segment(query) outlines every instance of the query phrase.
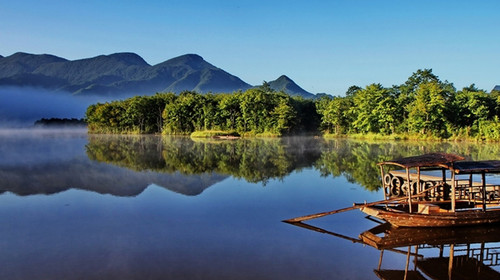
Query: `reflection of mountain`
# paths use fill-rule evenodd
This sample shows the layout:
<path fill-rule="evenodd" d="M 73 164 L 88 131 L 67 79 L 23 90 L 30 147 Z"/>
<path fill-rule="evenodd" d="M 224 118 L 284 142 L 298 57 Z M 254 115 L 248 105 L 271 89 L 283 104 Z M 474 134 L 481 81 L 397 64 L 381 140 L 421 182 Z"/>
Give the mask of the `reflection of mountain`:
<path fill-rule="evenodd" d="M 25 131 L 0 131 L 0 184 L 0 193 L 8 191 L 18 195 L 45 194 L 50 194 L 72 189 L 78 189 L 119 196 L 135 196 L 144 191 L 149 185 L 154 184 L 169 190 L 186 195 L 197 195 L 210 186 L 226 178 L 226 176 L 210 173 L 188 176 L 179 172 L 172 172 L 168 174 L 151 171 L 134 172 L 128 169 L 112 165 L 91 161 L 84 155 L 84 146 L 87 142 L 87 136 L 86 131 L 66 130 L 57 131 L 51 130 L 27 130 Z"/>
<path fill-rule="evenodd" d="M 110 165 L 95 163 L 85 160 L 75 160 L 31 166 L 11 167 L 3 167 L 0 171 L 0 187 L 2 191 L 8 191 L 19 195 L 50 194 L 72 189 L 78 189 L 92 191 L 103 194 L 111 194 L 117 196 L 135 196 L 143 192 L 149 185 L 153 183 L 172 191 L 186 195 L 198 195 L 205 189 L 225 178 L 225 176 L 214 174 L 203 174 L 196 176 L 187 176 L 179 173 L 165 174 L 154 172 L 132 172 L 126 169 Z"/>
<path fill-rule="evenodd" d="M 320 140 L 311 138 L 295 138 L 273 139 L 266 140 L 262 139 L 250 139 L 234 141 L 193 141 L 187 138 L 166 138 L 150 136 L 111 136 L 91 135 L 87 147 L 87 154 L 90 159 L 105 162 L 139 171 L 150 170 L 167 173 L 179 172 L 183 174 L 194 175 L 215 173 L 230 175 L 237 178 L 243 178 L 250 182 L 261 182 L 266 183 L 269 179 L 285 177 L 294 170 L 311 166 L 320 157 Z"/>

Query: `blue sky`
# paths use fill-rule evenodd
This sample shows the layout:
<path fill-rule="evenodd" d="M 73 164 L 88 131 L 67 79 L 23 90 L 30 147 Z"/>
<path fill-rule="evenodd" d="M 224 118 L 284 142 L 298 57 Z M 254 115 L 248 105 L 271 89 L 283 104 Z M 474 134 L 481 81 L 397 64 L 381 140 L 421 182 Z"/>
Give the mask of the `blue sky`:
<path fill-rule="evenodd" d="M 453 82 L 458 89 L 473 84 L 488 91 L 500 82 L 500 30 L 498 20 L 500 1 L 375 1 L 319 1 L 315 0 L 303 1 L 199 1 L 195 0 L 149 1 L 93 1 L 0 0 L 0 55 L 7 56 L 19 51 L 39 54 L 48 52 L 71 60 L 118 52 L 135 52 L 153 65 L 182 54 L 193 53 L 201 55 L 206 60 L 251 84 L 260 84 L 286 74 L 306 90 L 341 95 L 352 85 L 364 86 L 376 82 L 388 87 L 402 83 L 417 69 L 430 68 L 443 80 Z"/>

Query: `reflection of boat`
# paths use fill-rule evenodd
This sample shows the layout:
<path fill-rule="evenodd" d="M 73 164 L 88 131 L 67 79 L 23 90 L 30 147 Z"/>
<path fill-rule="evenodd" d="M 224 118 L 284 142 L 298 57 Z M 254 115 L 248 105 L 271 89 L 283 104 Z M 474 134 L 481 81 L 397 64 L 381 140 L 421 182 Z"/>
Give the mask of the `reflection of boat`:
<path fill-rule="evenodd" d="M 364 243 L 378 249 L 383 249 L 407 246 L 416 245 L 424 243 L 430 245 L 440 245 L 444 243 L 469 243 L 492 242 L 500 241 L 500 226 L 495 226 L 486 225 L 466 227 L 446 228 L 421 228 L 395 227 L 389 223 L 384 223 L 360 234 L 359 239 Z"/>
<path fill-rule="evenodd" d="M 411 227 L 440 227 L 474 225 L 500 222 L 500 198 L 499 194 L 500 186 L 486 183 L 486 173 L 500 173 L 500 161 L 463 161 L 462 157 L 450 154 L 434 153 L 379 163 L 383 182 L 385 201 L 390 202 L 367 206 L 361 206 L 361 211 L 369 215 L 386 221 L 396 226 Z M 392 170 L 386 173 L 384 171 L 385 166 L 405 168 L 405 172 Z M 474 174 L 481 174 L 481 181 L 477 182 L 472 179 Z M 402 197 L 406 200 L 395 203 L 390 203 L 393 199 Z M 441 171 L 441 176 L 436 176 L 436 171 Z M 446 177 L 449 172 L 452 178 Z M 409 169 L 415 169 L 414 173 Z"/>
<path fill-rule="evenodd" d="M 436 227 L 465 226 L 494 223 L 500 222 L 500 184 L 486 184 L 486 174 L 495 173 L 500 173 L 500 161 L 464 161 L 464 158 L 456 155 L 440 153 L 433 153 L 419 156 L 410 157 L 379 163 L 384 193 L 384 200 L 370 203 L 356 204 L 352 207 L 290 219 L 286 222 L 299 222 L 341 212 L 358 208 L 366 214 L 388 222 L 395 226 L 408 227 Z M 475 181 L 473 175 L 481 175 L 480 181 Z M 393 168 L 404 168 L 404 172 Z"/>
<path fill-rule="evenodd" d="M 398 228 L 386 223 L 359 234 L 359 239 L 364 243 L 380 250 L 381 254 L 379 262 L 379 266 L 375 272 L 380 279 L 425 279 L 420 272 L 428 276 L 432 279 L 500 279 L 500 273 L 490 267 L 500 265 L 500 248 L 496 242 L 500 242 L 500 227 L 493 225 L 452 228 Z M 381 269 L 383 250 L 392 249 L 396 247 L 407 247 L 407 261 L 405 270 L 385 270 Z M 439 249 L 439 255 L 432 257 L 424 257 L 418 254 L 427 249 Z M 409 270 L 409 257 L 414 256 L 414 271 Z M 450 255 L 444 257 L 444 250 L 448 246 Z M 414 246 L 415 253 L 411 253 Z"/>
<path fill-rule="evenodd" d="M 489 225 L 449 228 L 422 228 L 396 227 L 387 222 L 361 233 L 357 239 L 300 222 L 291 224 L 322 233 L 349 240 L 355 243 L 360 243 L 368 245 L 380 251 L 378 265 L 374 272 L 378 278 L 390 280 L 395 279 L 500 279 L 500 273 L 491 267 L 500 266 L 500 225 Z M 382 268 L 384 252 L 391 252 L 406 255 L 406 261 L 404 269 L 398 269 L 392 268 L 388 269 Z"/>

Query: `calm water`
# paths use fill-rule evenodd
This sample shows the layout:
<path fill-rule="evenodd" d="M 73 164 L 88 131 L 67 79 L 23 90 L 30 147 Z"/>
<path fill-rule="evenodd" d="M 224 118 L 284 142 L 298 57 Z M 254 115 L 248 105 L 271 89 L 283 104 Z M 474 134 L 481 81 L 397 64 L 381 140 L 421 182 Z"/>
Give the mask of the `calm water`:
<path fill-rule="evenodd" d="M 500 159 L 499 144 L 401 143 L 370 143 L 342 140 L 326 140 L 311 138 L 260 139 L 229 141 L 193 141 L 187 138 L 170 138 L 155 136 L 88 136 L 85 131 L 22 131 L 0 131 L 0 226 L 0 279 L 375 279 L 381 251 L 343 239 L 281 222 L 288 218 L 350 206 L 355 202 L 379 200 L 384 196 L 378 188 L 378 170 L 374 163 L 390 158 L 439 151 L 461 154 L 473 159 Z M 362 232 L 378 225 L 356 210 L 311 221 L 311 225 L 355 238 Z M 407 258 L 406 247 L 399 252 L 385 250 L 381 268 L 398 270 L 405 269 Z M 428 248 L 417 251 L 426 257 L 439 255 L 439 249 Z M 446 246 L 444 256 L 449 254 Z"/>

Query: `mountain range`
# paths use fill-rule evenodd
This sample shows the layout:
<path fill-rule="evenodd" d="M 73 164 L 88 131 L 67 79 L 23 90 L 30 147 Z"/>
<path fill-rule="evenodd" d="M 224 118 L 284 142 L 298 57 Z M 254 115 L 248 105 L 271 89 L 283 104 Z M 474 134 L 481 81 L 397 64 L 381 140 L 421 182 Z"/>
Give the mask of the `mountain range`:
<path fill-rule="evenodd" d="M 235 76 L 209 63 L 197 54 L 188 54 L 176 57 L 155 65 L 150 65 L 141 57 L 134 53 L 117 53 L 76 60 L 71 60 L 48 54 L 32 54 L 19 52 L 6 57 L 0 56 L 0 86 L 29 87 L 41 88 L 53 91 L 67 92 L 76 95 L 92 95 L 112 97 L 119 97 L 137 95 L 149 95 L 159 92 L 173 92 L 177 93 L 187 90 L 203 93 L 212 92 L 233 92 L 239 90 L 244 90 L 254 87 Z M 278 79 L 268 82 L 271 88 L 279 91 L 283 91 L 291 95 L 298 95 L 308 98 L 314 98 L 315 95 L 303 89 L 286 76 L 282 75 Z"/>

